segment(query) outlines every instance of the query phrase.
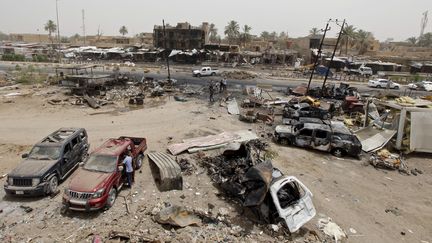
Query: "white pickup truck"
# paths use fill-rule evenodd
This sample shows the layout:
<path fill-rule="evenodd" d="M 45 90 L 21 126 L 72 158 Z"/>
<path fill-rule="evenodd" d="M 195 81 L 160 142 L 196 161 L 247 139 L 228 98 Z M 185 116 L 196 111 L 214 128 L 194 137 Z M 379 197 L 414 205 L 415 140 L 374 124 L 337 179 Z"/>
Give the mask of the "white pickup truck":
<path fill-rule="evenodd" d="M 219 74 L 219 70 L 217 69 L 213 69 L 210 67 L 203 67 L 199 70 L 194 70 L 193 73 L 193 77 L 210 76 L 215 76 Z"/>

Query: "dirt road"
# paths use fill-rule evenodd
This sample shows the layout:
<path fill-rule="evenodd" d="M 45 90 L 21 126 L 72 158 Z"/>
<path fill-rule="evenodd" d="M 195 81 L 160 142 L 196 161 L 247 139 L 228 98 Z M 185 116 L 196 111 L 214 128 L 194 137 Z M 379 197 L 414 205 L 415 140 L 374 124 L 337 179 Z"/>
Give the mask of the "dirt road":
<path fill-rule="evenodd" d="M 349 235 L 345 242 L 432 242 L 432 161 L 430 156 L 410 156 L 407 160 L 408 166 L 422 170 L 423 174 L 416 176 L 406 176 L 393 171 L 376 170 L 371 166 L 365 166 L 366 159 L 359 160 L 349 158 L 339 159 L 328 154 L 296 148 L 278 146 L 269 141 L 272 149 L 278 154 L 272 163 L 286 174 L 296 176 L 305 183 L 314 194 L 314 203 L 317 209 L 317 216 L 298 233 L 288 237 L 279 232 L 273 232 L 265 226 L 255 225 L 241 214 L 241 209 L 220 197 L 202 168 L 198 167 L 197 171 L 190 176 L 184 176 L 184 190 L 160 193 L 155 186 L 147 164 L 138 175 L 136 186 L 131 190 L 122 191 L 115 204 L 110 210 L 92 214 L 78 213 L 61 214 L 61 196 L 30 199 L 6 197 L 1 190 L 0 237 L 3 242 L 44 241 L 77 242 L 90 241 L 95 234 L 105 237 L 112 231 L 129 231 L 154 239 L 170 240 L 176 242 L 238 241 L 251 242 L 287 241 L 302 242 L 322 241 L 326 237 L 317 227 L 318 219 L 330 217 Z M 187 138 L 222 132 L 249 129 L 265 137 L 273 129 L 268 125 L 242 123 L 237 117 L 228 115 L 225 108 L 216 103 L 210 104 L 200 99 L 193 98 L 186 102 L 176 102 L 173 98 L 165 97 L 145 99 L 144 108 L 132 109 L 122 102 L 96 110 L 86 107 L 69 105 L 50 105 L 45 101 L 61 94 L 61 90 L 52 86 L 38 89 L 27 87 L 18 90 L 25 95 L 7 99 L 0 92 L 0 175 L 7 173 L 20 161 L 20 156 L 42 137 L 60 127 L 83 127 L 87 129 L 92 149 L 108 138 L 124 135 L 143 136 L 148 139 L 149 151 L 166 151 L 167 144 Z M 182 229 L 171 229 L 160 225 L 152 220 L 154 210 L 166 203 L 186 205 L 192 208 L 217 212 L 221 207 L 229 211 L 227 217 L 233 225 L 228 226 L 221 223 L 187 227 Z M 126 213 L 123 197 L 130 194 L 131 215 Z M 33 211 L 26 213 L 20 205 L 32 207 Z M 193 155 L 180 155 L 195 163 Z M 67 180 L 61 184 L 61 190 L 68 184 Z M 318 233 L 318 240 L 312 232 Z M 214 208 L 209 210 L 209 202 Z"/>

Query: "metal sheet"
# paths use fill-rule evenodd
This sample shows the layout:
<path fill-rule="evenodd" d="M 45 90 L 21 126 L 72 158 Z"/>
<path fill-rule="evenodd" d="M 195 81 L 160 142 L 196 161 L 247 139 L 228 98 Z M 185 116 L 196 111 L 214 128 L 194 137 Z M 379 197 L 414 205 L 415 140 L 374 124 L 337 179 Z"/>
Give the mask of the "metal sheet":
<path fill-rule="evenodd" d="M 168 150 L 172 153 L 170 154 L 176 155 L 189 149 L 189 148 L 200 147 L 206 147 L 213 146 L 226 143 L 240 138 L 239 136 L 233 133 L 229 132 L 223 132 L 223 133 L 215 135 L 210 135 L 210 136 L 187 139 L 183 140 L 183 143 L 173 144 L 168 146 Z"/>
<path fill-rule="evenodd" d="M 155 180 L 157 186 L 160 191 L 177 190 L 182 190 L 182 182 L 181 169 L 178 163 L 173 160 L 168 154 L 159 152 L 155 152 L 153 153 L 149 153 L 148 156 L 151 170 Z"/>
<path fill-rule="evenodd" d="M 429 141 L 432 141 L 432 112 L 411 112 L 411 123 L 410 146 L 410 150 L 412 151 L 432 153 L 432 143 Z"/>
<path fill-rule="evenodd" d="M 359 139 L 362 145 L 362 150 L 365 152 L 372 152 L 380 149 L 384 147 L 397 132 L 398 131 L 383 129 L 384 130 L 374 128 L 373 126 L 371 126 L 361 129 L 355 133 Z"/>

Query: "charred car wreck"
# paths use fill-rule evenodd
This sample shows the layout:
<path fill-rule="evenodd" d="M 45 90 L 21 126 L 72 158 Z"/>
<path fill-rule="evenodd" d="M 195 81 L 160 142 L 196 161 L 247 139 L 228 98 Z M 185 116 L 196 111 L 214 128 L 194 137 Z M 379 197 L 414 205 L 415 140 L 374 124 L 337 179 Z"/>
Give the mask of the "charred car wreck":
<path fill-rule="evenodd" d="M 358 138 L 347 129 L 343 123 L 334 121 L 328 122 L 321 121 L 315 122 L 311 119 L 307 122 L 301 122 L 291 125 L 280 125 L 275 128 L 274 137 L 276 142 L 285 145 L 292 145 L 324 151 L 330 152 L 337 157 L 342 157 L 345 155 L 349 155 L 355 157 L 359 157 L 362 150 L 362 146 Z"/>
<path fill-rule="evenodd" d="M 290 232 L 294 232 L 314 217 L 316 213 L 312 200 L 312 194 L 306 186 L 296 178 L 292 176 L 284 176 L 281 171 L 274 167 L 270 161 L 263 158 L 262 154 L 267 145 L 256 139 L 244 144 L 232 144 L 226 149 L 222 155 L 214 157 L 206 157 L 201 162 L 203 166 L 207 168 L 209 176 L 219 189 L 229 196 L 235 198 L 246 209 L 251 213 L 251 218 L 261 223 L 276 223 L 280 221 L 284 221 Z"/>

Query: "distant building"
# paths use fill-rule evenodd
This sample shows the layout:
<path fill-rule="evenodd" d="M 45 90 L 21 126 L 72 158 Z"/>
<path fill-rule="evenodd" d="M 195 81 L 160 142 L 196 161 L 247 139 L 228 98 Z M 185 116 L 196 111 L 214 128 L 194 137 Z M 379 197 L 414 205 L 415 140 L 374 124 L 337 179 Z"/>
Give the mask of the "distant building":
<path fill-rule="evenodd" d="M 84 42 L 84 38 L 81 36 L 77 38 L 71 37 L 70 42 L 71 45 L 80 46 L 95 46 L 99 48 L 123 47 L 134 46 L 134 45 L 141 46 L 145 48 L 152 48 L 153 44 L 153 33 L 141 33 L 143 34 L 135 37 L 113 36 L 86 36 L 85 43 Z"/>
<path fill-rule="evenodd" d="M 51 43 L 52 41 L 56 42 L 56 40 L 57 40 L 55 35 L 52 35 L 52 40 L 50 39 L 48 34 L 38 34 L 20 33 L 12 33 L 8 35 L 11 42 L 33 43 Z"/>
<path fill-rule="evenodd" d="M 185 22 L 186 23 L 178 23 L 175 27 L 167 25 L 165 26 L 166 38 L 166 47 L 165 44 L 163 26 L 154 26 L 153 38 L 154 40 L 154 47 L 158 48 L 175 49 L 183 50 L 202 49 L 204 45 L 208 43 L 209 24 L 205 22 L 199 27 L 192 27 L 189 23 Z"/>

